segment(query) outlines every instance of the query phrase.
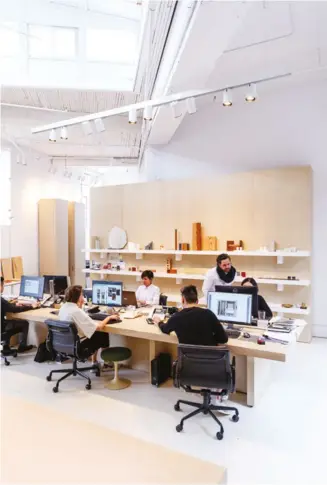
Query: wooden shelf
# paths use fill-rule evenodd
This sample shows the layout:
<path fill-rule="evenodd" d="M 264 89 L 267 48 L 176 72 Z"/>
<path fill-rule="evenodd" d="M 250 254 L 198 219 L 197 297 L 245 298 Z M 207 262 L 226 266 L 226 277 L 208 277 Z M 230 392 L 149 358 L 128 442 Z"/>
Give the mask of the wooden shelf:
<path fill-rule="evenodd" d="M 284 280 L 254 277 L 260 285 L 261 284 L 279 285 L 286 286 L 310 286 L 310 280 Z M 189 274 L 181 273 L 171 274 L 163 272 L 155 272 L 154 274 L 156 278 L 182 279 L 183 280 L 204 280 L 206 275 L 198 274 Z M 97 274 L 101 275 L 105 275 L 112 274 L 124 276 L 141 276 L 141 272 L 137 271 L 119 270 L 121 271 L 113 270 L 103 270 L 83 269 L 83 273 Z M 244 277 L 236 277 L 234 282 L 239 282 L 243 281 Z"/>
<path fill-rule="evenodd" d="M 104 254 L 114 253 L 123 254 L 150 254 L 179 255 L 202 256 L 218 256 L 218 255 L 226 252 L 227 251 L 198 251 L 188 250 L 190 251 L 174 250 L 165 249 L 159 250 L 131 250 L 123 249 L 119 250 L 107 249 L 84 249 L 81 251 L 85 253 Z M 246 250 L 242 251 L 232 251 L 228 252 L 232 256 L 273 257 L 310 257 L 310 251 L 298 251 L 294 252 L 282 250 L 274 251 L 255 251 L 257 250 L 249 251 Z"/>

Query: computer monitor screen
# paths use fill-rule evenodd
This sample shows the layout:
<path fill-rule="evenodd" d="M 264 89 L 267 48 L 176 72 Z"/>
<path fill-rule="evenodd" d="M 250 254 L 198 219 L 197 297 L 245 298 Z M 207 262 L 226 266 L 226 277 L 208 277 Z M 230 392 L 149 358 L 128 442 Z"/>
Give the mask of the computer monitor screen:
<path fill-rule="evenodd" d="M 70 283 L 69 281 L 69 277 L 65 276 L 51 275 L 44 275 L 44 293 L 49 294 L 51 294 L 50 285 L 50 281 L 53 280 L 54 282 L 54 293 L 55 295 L 59 295 L 64 294 L 65 291 L 68 287 Z"/>
<path fill-rule="evenodd" d="M 42 277 L 30 276 L 22 276 L 21 278 L 20 289 L 20 296 L 25 297 L 33 297 L 37 299 L 42 299 L 43 297 L 44 283 L 44 278 Z"/>
<path fill-rule="evenodd" d="M 240 293 L 212 292 L 208 292 L 208 308 L 222 321 L 234 324 L 238 324 L 251 325 L 252 319 L 252 295 Z"/>
<path fill-rule="evenodd" d="M 104 281 L 92 281 L 92 303 L 96 305 L 117 306 L 122 306 L 122 296 L 123 286 L 122 282 Z"/>
<path fill-rule="evenodd" d="M 258 315 L 258 289 L 257 287 L 237 286 L 224 286 L 218 285 L 220 286 L 215 286 L 215 290 L 216 292 L 227 293 L 240 293 L 245 294 L 252 295 L 252 317 L 257 319 Z"/>

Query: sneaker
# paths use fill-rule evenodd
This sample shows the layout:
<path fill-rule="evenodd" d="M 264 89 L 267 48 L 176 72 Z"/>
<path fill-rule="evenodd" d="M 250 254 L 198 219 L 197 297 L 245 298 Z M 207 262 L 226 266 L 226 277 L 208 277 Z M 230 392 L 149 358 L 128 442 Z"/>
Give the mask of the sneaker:
<path fill-rule="evenodd" d="M 28 352 L 29 351 L 33 349 L 33 345 L 19 345 L 18 349 L 17 347 L 17 352 L 20 353 Z"/>

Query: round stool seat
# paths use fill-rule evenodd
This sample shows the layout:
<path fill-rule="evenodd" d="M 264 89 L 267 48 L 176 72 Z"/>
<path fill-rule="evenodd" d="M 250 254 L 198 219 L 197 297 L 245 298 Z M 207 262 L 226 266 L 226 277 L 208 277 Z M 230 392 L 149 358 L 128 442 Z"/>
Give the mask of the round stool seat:
<path fill-rule="evenodd" d="M 106 362 L 121 362 L 127 360 L 131 357 L 132 353 L 130 349 L 129 348 L 121 347 L 110 347 L 106 349 L 104 349 L 101 353 L 101 358 Z"/>

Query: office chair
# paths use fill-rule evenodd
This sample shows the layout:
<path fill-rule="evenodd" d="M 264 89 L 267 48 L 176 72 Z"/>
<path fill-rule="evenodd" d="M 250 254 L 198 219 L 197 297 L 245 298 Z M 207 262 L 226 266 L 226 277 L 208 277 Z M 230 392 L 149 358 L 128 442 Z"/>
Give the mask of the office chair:
<path fill-rule="evenodd" d="M 167 304 L 168 296 L 164 295 L 165 294 L 160 294 L 159 301 L 159 305 L 162 306 L 167 306 Z"/>
<path fill-rule="evenodd" d="M 221 396 L 225 395 L 229 392 L 234 392 L 235 386 L 235 357 L 230 364 L 230 352 L 224 347 L 198 346 L 179 344 L 178 347 L 178 359 L 175 364 L 174 373 L 174 383 L 175 387 L 181 387 L 187 392 L 196 394 L 200 394 L 203 398 L 203 402 L 199 403 L 183 400 L 178 400 L 174 407 L 175 411 L 180 411 L 180 404 L 185 404 L 196 408 L 197 409 L 184 417 L 176 427 L 176 432 L 181 432 L 185 421 L 194 416 L 201 413 L 210 415 L 220 427 L 220 431 L 216 435 L 218 440 L 223 439 L 224 429 L 220 421 L 212 411 L 232 411 L 235 413 L 232 418 L 232 422 L 238 422 L 239 418 L 239 412 L 235 407 L 231 407 L 211 404 L 211 396 Z M 210 389 L 220 389 L 220 391 L 213 391 Z M 190 386 L 195 386 L 201 389 L 195 389 Z"/>
<path fill-rule="evenodd" d="M 52 370 L 46 378 L 50 382 L 54 373 L 64 373 L 64 376 L 59 379 L 53 389 L 53 392 L 58 393 L 60 382 L 72 375 L 79 375 L 88 381 L 85 387 L 87 390 L 91 390 L 91 379 L 81 371 L 97 370 L 96 375 L 98 378 L 100 375 L 100 371 L 98 365 L 93 365 L 88 367 L 78 368 L 77 366 L 77 362 L 86 362 L 89 355 L 82 355 L 80 348 L 80 339 L 78 335 L 75 323 L 49 319 L 45 321 L 49 330 L 46 344 L 49 351 L 57 354 L 63 357 L 68 357 L 73 359 L 73 367 L 70 369 L 60 369 Z"/>
<path fill-rule="evenodd" d="M 6 366 L 10 366 L 10 361 L 6 358 L 11 356 L 15 358 L 17 357 L 17 350 L 13 348 L 10 348 L 4 355 L 3 347 L 5 343 L 10 341 L 10 337 L 13 335 L 9 332 L 11 331 L 7 331 L 3 330 L 5 331 L 1 331 L 1 359 L 4 359 L 4 362 Z"/>

